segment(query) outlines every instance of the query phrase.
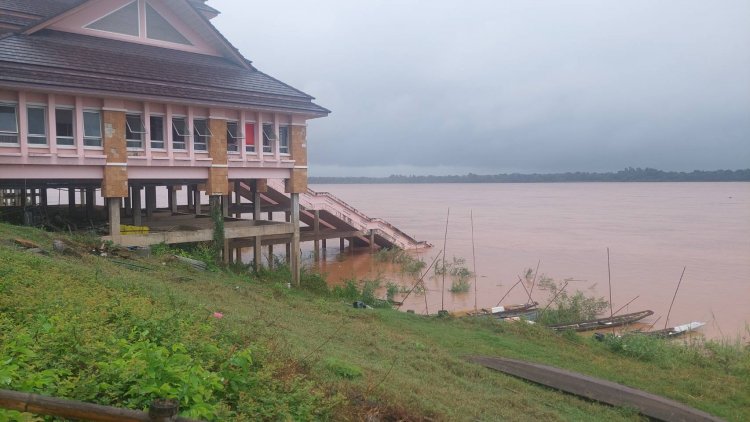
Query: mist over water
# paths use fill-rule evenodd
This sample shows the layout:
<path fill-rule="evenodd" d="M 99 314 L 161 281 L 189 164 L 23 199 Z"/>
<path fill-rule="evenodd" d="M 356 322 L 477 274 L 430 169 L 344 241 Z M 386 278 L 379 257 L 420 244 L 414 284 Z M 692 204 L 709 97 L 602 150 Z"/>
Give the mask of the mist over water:
<path fill-rule="evenodd" d="M 430 241 L 436 246 L 419 254 L 429 264 L 442 247 L 447 210 L 450 206 L 447 248 L 447 258 L 463 257 L 472 269 L 472 250 L 470 212 L 474 214 L 476 261 L 478 279 L 476 300 L 479 307 L 494 306 L 525 271 L 541 262 L 539 272 L 557 280 L 574 279 L 568 288 L 608 298 L 607 247 L 611 252 L 612 294 L 615 310 L 639 295 L 622 313 L 650 309 L 656 313 L 649 321 L 662 328 L 683 267 L 687 269 L 669 319 L 670 326 L 696 321 L 708 322 L 703 331 L 709 338 L 749 336 L 746 325 L 750 322 L 750 183 L 563 183 L 559 184 L 448 184 L 404 185 L 314 185 L 312 189 L 331 192 L 369 215 L 384 218 L 417 239 Z M 409 283 L 410 279 L 395 273 L 393 268 L 374 262 L 368 254 L 361 253 L 337 259 L 338 241 L 328 240 L 327 261 L 319 267 L 335 282 L 354 277 L 373 277 L 379 275 Z M 448 310 L 473 309 L 475 300 L 474 285 L 467 294 L 441 294 L 442 278 L 428 279 L 427 307 L 424 296 L 410 297 L 403 309 L 435 313 L 444 301 Z M 526 302 L 527 295 L 519 285 L 502 303 L 506 304 Z M 545 304 L 548 292 L 536 290 L 533 298 Z"/>

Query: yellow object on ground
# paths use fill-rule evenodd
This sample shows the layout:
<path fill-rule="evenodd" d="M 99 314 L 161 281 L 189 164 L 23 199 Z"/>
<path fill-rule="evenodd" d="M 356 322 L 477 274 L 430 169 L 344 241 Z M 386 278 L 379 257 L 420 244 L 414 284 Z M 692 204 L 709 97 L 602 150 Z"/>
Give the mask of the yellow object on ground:
<path fill-rule="evenodd" d="M 148 234 L 149 232 L 149 227 L 145 226 L 137 226 L 125 225 L 121 225 L 121 231 L 120 229 L 121 234 L 125 235 L 140 234 Z"/>

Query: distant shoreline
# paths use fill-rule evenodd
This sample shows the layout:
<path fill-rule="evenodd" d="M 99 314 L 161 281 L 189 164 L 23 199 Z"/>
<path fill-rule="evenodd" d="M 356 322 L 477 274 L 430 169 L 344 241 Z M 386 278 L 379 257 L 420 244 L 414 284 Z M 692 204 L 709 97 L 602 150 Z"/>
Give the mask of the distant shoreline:
<path fill-rule="evenodd" d="M 629 168 L 617 172 L 601 173 L 577 172 L 541 174 L 521 174 L 517 173 L 489 175 L 480 175 L 476 174 L 439 176 L 393 175 L 386 177 L 339 177 L 313 176 L 308 179 L 311 184 L 412 184 L 435 183 L 549 183 L 584 182 L 620 182 L 624 183 L 635 182 L 750 182 L 750 169 L 705 171 L 697 170 L 690 172 L 670 172 L 647 168 Z"/>

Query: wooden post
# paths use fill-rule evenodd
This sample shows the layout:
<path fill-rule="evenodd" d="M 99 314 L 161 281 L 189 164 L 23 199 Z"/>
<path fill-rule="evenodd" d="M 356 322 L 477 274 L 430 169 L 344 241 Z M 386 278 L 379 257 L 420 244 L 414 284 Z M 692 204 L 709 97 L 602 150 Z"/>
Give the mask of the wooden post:
<path fill-rule="evenodd" d="M 262 254 L 262 240 L 261 236 L 255 236 L 254 241 L 254 267 L 255 271 L 259 270 L 261 266 Z M 257 186 L 253 186 L 253 220 L 258 222 L 261 218 L 261 196 L 257 189 Z"/>
<path fill-rule="evenodd" d="M 193 203 L 194 196 L 193 191 L 193 186 L 191 185 L 187 185 L 185 186 L 186 190 L 187 201 L 186 203 L 188 210 L 188 211 L 193 209 L 194 204 Z"/>
<path fill-rule="evenodd" d="M 41 205 L 45 211 L 48 205 L 48 195 L 47 188 L 46 186 L 41 189 L 40 190 L 40 195 Z"/>
<path fill-rule="evenodd" d="M 224 195 L 226 196 L 222 196 L 222 215 L 225 217 L 231 217 L 230 213 L 229 212 L 229 207 L 231 200 L 231 196 L 229 195 Z"/>
<path fill-rule="evenodd" d="M 292 282 L 299 287 L 301 276 L 301 267 L 300 244 L 300 224 L 299 213 L 300 209 L 299 202 L 299 193 L 291 193 L 290 196 L 292 224 L 294 229 L 292 237 L 291 252 L 291 262 Z"/>

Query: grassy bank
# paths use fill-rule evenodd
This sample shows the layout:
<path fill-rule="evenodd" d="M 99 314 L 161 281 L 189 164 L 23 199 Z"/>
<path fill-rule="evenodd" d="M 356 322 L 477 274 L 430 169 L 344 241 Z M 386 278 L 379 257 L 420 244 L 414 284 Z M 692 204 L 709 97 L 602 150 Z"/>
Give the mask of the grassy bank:
<path fill-rule="evenodd" d="M 358 420 L 371 415 L 386 420 L 639 420 L 632 410 L 603 406 L 537 386 L 466 363 L 462 357 L 472 354 L 505 356 L 550 364 L 619 382 L 678 400 L 730 420 L 750 420 L 750 351 L 740 345 L 691 348 L 653 343 L 634 345 L 594 341 L 587 337 L 554 334 L 540 327 L 478 319 L 435 319 L 384 309 L 353 309 L 348 299 L 324 291 L 317 276 L 306 277 L 307 290 L 288 289 L 283 272 L 254 276 L 226 271 L 201 272 L 162 255 L 146 258 L 50 253 L 46 255 L 31 253 L 13 243 L 15 237 L 31 240 L 50 252 L 57 235 L 0 224 L 0 388 L 29 391 L 124 407 L 142 408 L 155 396 L 179 397 L 186 415 L 213 420 Z M 31 419 L 25 416 L 0 412 L 0 418 Z M 87 239 L 67 239 L 83 250 Z"/>

